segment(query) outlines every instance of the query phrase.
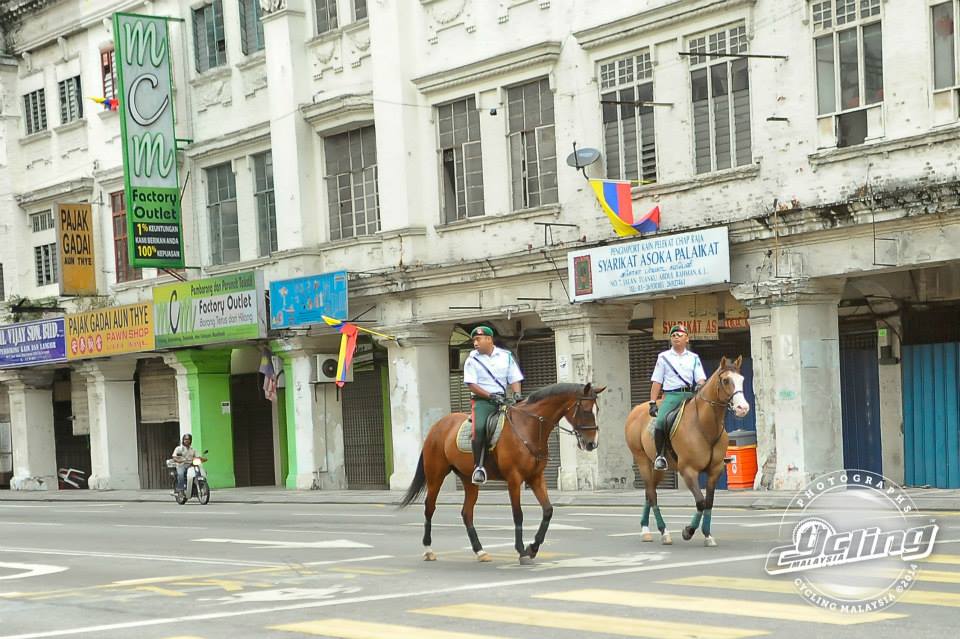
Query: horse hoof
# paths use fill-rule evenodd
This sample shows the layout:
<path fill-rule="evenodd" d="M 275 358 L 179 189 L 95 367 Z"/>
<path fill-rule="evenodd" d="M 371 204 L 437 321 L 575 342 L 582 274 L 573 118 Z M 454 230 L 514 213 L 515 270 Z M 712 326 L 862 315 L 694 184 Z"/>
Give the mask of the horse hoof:
<path fill-rule="evenodd" d="M 528 556 L 532 559 L 533 559 L 537 556 L 538 549 L 533 548 L 532 544 L 528 545 L 525 551 L 527 556 Z"/>
<path fill-rule="evenodd" d="M 437 555 L 432 551 L 425 551 L 423 555 L 424 562 L 425 561 L 436 561 L 437 559 Z"/>
<path fill-rule="evenodd" d="M 479 562 L 492 562 L 492 557 L 485 551 L 481 551 L 477 553 L 477 558 Z"/>
<path fill-rule="evenodd" d="M 641 541 L 644 542 L 651 542 L 653 541 L 653 537 L 652 533 L 648 532 L 645 532 L 641 534 Z"/>
<path fill-rule="evenodd" d="M 662 545 L 672 545 L 672 538 L 669 532 L 664 532 L 661 537 L 661 541 Z"/>
<path fill-rule="evenodd" d="M 534 561 L 533 558 L 524 555 L 519 557 L 519 561 L 520 565 L 528 566 L 529 565 L 533 565 Z"/>
<path fill-rule="evenodd" d="M 693 536 L 696 530 L 689 526 L 685 526 L 682 532 L 682 537 L 685 541 L 689 541 Z"/>
<path fill-rule="evenodd" d="M 715 547 L 718 545 L 715 539 L 711 536 L 707 536 L 704 540 L 704 546 L 707 547 Z"/>

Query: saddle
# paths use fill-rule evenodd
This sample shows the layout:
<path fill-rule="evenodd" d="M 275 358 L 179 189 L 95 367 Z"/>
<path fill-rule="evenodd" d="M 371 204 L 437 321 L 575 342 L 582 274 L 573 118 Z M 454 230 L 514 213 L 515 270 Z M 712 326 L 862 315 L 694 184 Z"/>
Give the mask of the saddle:
<path fill-rule="evenodd" d="M 693 398 L 688 398 L 672 410 L 665 415 L 664 420 L 666 426 L 664 430 L 666 437 L 666 442 L 668 446 L 682 419 L 686 405 L 691 402 Z M 654 433 L 656 420 L 651 419 L 648 425 L 648 429 L 651 435 Z"/>
<path fill-rule="evenodd" d="M 487 423 L 488 443 L 488 449 L 493 450 L 498 442 L 501 435 L 505 421 L 506 411 L 501 410 L 495 412 L 490 415 Z M 459 451 L 467 453 L 472 452 L 471 435 L 472 437 L 472 421 L 469 416 L 458 428 L 457 437 L 457 446 Z"/>

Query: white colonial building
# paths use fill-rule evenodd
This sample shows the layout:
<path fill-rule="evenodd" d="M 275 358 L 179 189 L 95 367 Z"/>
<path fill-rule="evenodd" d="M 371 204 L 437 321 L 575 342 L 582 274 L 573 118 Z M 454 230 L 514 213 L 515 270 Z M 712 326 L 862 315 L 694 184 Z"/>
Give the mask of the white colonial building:
<path fill-rule="evenodd" d="M 322 371 L 322 359 L 338 350 L 339 335 L 323 325 L 273 330 L 262 339 L 10 368 L 0 373 L 0 475 L 17 488 L 54 488 L 57 467 L 84 468 L 93 488 L 164 486 L 162 461 L 185 430 L 206 438 L 219 453 L 215 485 L 282 485 L 302 488 L 407 487 L 429 424 L 469 402 L 458 374 L 470 327 L 488 322 L 518 355 L 530 390 L 561 380 L 602 384 L 600 450 L 585 454 L 564 434 L 553 441 L 550 485 L 565 490 L 630 487 L 635 480 L 621 428 L 632 405 L 645 400 L 664 321 L 703 321 L 692 346 L 711 367 L 724 355 L 744 355 L 755 411 L 727 429 L 756 428 L 760 487 L 794 490 L 818 473 L 842 467 L 871 469 L 912 485 L 960 486 L 960 414 L 957 407 L 960 297 L 960 72 L 957 0 L 160 0 L 12 0 L 0 9 L 4 54 L 0 62 L 0 264 L 9 322 L 150 300 L 155 285 L 256 270 L 269 281 L 341 271 L 349 273 L 349 314 L 401 339 L 362 344 L 353 380 L 339 393 Z M 117 11 L 169 17 L 187 269 L 173 273 L 128 267 L 119 116 L 87 98 L 118 97 L 111 15 Z M 725 227 L 731 272 L 702 287 L 616 295 L 573 305 L 567 253 L 637 241 L 616 236 L 583 175 L 564 161 L 576 145 L 601 151 L 587 177 L 631 180 L 634 212 L 661 207 L 660 235 Z M 69 201 L 93 205 L 99 297 L 59 297 L 54 208 Z M 280 397 L 271 404 L 260 392 L 259 348 L 269 345 L 283 362 Z"/>

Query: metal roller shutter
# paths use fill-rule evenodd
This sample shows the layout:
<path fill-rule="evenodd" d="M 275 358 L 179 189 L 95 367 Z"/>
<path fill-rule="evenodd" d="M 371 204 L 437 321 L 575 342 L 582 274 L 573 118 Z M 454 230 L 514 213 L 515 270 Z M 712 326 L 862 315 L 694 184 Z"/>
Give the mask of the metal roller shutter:
<path fill-rule="evenodd" d="M 664 345 L 653 340 L 652 335 L 642 334 L 629 336 L 629 362 L 631 386 L 630 385 L 631 404 L 635 406 L 649 401 L 650 391 L 650 381 L 659 352 L 664 349 Z M 675 472 L 667 472 L 658 487 L 667 488 L 677 488 L 677 476 Z M 635 474 L 634 488 L 644 488 L 644 483 L 640 475 L 638 466 L 634 463 L 632 467 Z"/>
<path fill-rule="evenodd" d="M 354 381 L 342 388 L 344 443 L 344 460 L 348 489 L 383 489 L 388 487 L 385 458 L 383 400 L 380 369 L 378 364 L 365 370 L 354 369 Z"/>
<path fill-rule="evenodd" d="M 164 363 L 160 358 L 139 360 L 138 365 L 138 372 L 140 411 L 140 422 L 145 423 L 162 423 L 179 421 L 179 412 L 175 371 Z"/>
<path fill-rule="evenodd" d="M 551 339 L 550 341 L 544 341 L 521 343 L 518 354 L 520 366 L 525 378 L 522 384 L 522 392 L 527 395 L 539 389 L 557 382 L 555 342 Z M 559 437 L 560 433 L 559 429 L 554 429 L 550 436 L 548 443 L 548 463 L 544 474 L 548 488 L 557 488 L 560 463 Z"/>

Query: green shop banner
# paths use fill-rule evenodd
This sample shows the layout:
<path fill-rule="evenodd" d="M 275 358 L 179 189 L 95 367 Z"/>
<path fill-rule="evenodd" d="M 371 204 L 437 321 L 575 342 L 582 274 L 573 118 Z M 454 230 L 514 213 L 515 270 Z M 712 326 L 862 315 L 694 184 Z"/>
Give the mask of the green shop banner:
<path fill-rule="evenodd" d="M 178 182 L 170 58 L 170 43 L 166 18 L 122 13 L 114 13 L 113 23 L 120 102 L 120 114 L 128 236 L 129 261 L 133 267 L 183 267 L 184 263 L 179 181 Z"/>
<path fill-rule="evenodd" d="M 156 348 L 167 348 L 237 341 L 262 338 L 266 335 L 266 321 L 263 278 L 262 273 L 252 271 L 231 275 L 157 286 L 153 290 Z"/>

